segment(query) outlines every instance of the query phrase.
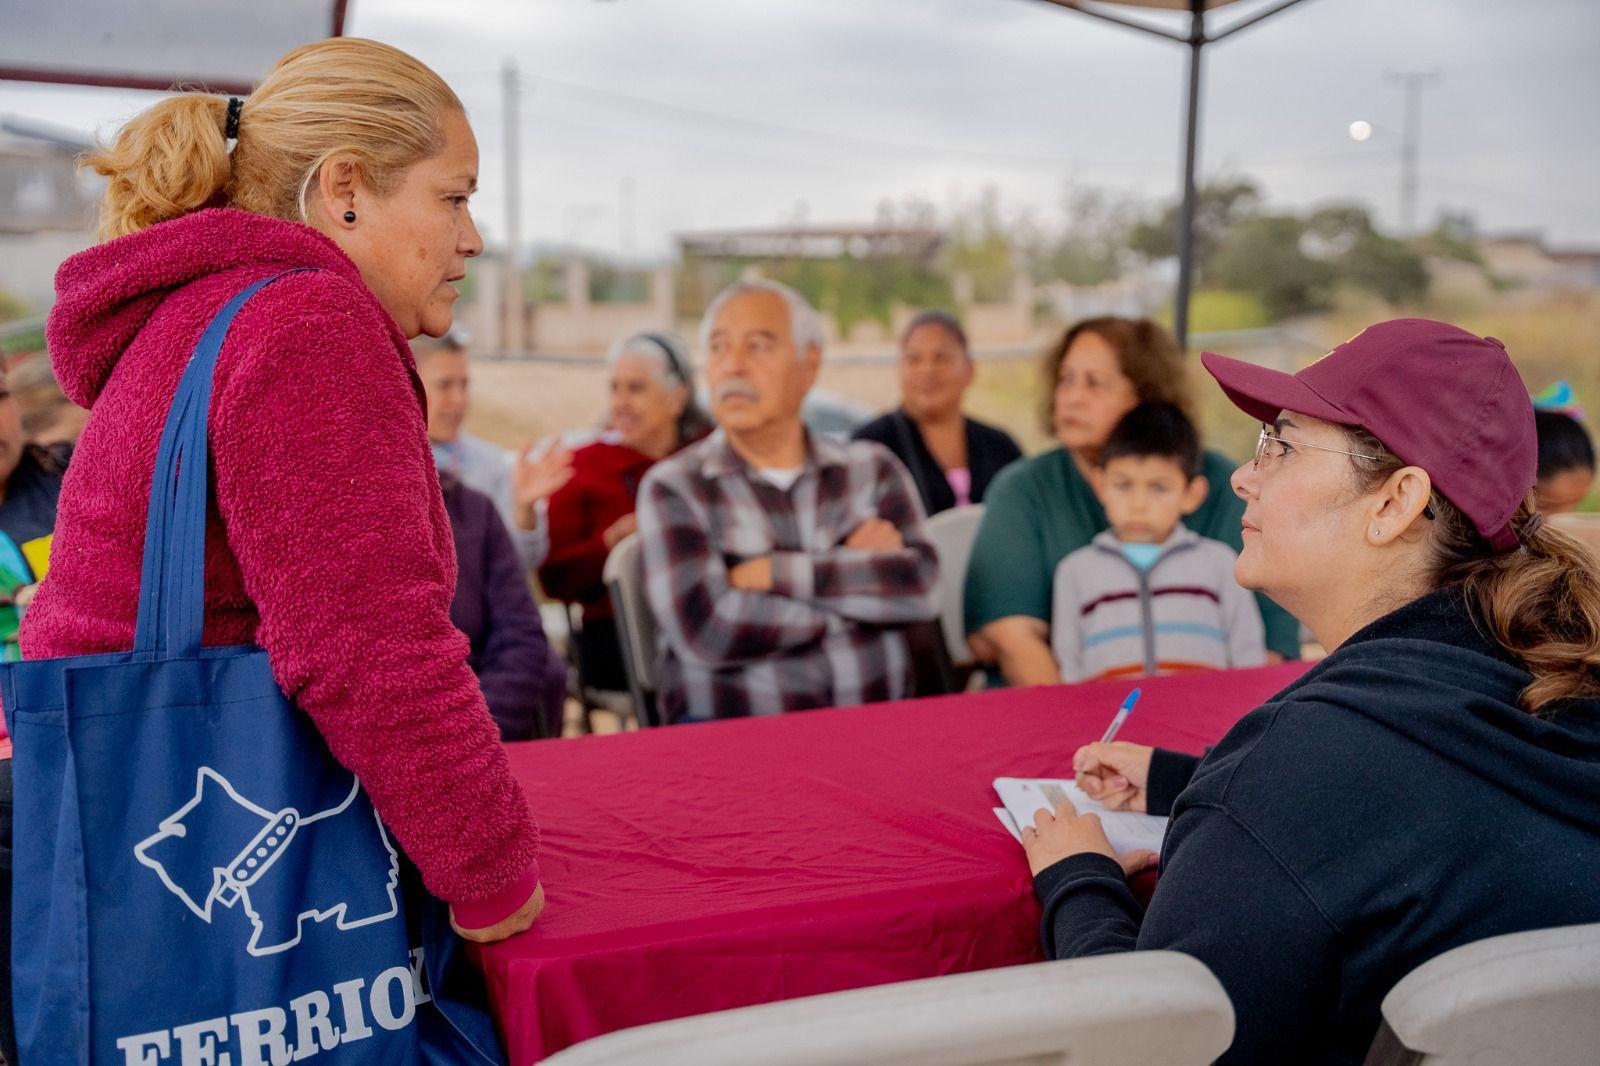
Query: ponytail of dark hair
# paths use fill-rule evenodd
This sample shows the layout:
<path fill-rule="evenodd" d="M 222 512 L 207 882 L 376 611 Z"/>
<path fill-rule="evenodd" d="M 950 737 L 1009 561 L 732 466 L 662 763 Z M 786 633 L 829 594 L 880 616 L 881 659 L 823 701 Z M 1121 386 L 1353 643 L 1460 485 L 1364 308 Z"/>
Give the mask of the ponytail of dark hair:
<path fill-rule="evenodd" d="M 1467 516 L 1437 491 L 1432 495 L 1434 564 L 1429 580 L 1433 587 L 1459 586 L 1475 619 L 1488 636 L 1514 656 L 1535 679 L 1520 695 L 1521 706 L 1533 715 L 1556 709 L 1552 705 L 1564 699 L 1600 697 L 1600 565 L 1582 542 L 1545 524 L 1530 493 L 1511 520 L 1522 546 L 1497 554 Z M 1372 491 L 1406 464 L 1366 430 L 1346 427 L 1353 450 L 1379 457 L 1351 459 L 1362 491 Z"/>

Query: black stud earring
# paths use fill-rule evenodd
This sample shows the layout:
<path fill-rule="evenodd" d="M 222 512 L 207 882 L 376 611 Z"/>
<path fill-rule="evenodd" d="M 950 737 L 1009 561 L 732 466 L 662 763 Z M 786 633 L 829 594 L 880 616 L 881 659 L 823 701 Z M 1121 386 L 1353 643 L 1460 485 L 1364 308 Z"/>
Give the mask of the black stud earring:
<path fill-rule="evenodd" d="M 354 223 L 356 220 L 356 213 L 352 210 L 348 210 L 344 213 L 343 218 L 346 223 Z"/>

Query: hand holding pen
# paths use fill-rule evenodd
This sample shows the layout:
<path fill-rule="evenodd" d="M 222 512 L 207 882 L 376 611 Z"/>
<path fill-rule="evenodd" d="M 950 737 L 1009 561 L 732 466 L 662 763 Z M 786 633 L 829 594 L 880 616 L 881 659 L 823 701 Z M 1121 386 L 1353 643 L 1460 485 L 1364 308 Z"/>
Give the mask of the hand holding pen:
<path fill-rule="evenodd" d="M 1076 784 L 1091 798 L 1114 810 L 1122 809 L 1143 812 L 1147 809 L 1146 787 L 1153 748 L 1147 746 L 1113 741 L 1139 698 L 1141 690 L 1135 689 L 1121 705 L 1101 741 L 1083 746 L 1074 754 L 1073 765 Z"/>

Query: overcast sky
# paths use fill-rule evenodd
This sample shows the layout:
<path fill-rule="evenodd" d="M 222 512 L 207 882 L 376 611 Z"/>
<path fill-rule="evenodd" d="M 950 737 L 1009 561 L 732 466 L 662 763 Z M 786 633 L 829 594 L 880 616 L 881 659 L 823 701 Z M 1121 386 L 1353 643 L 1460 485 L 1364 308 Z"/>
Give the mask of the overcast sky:
<path fill-rule="evenodd" d="M 870 222 L 882 201 L 921 197 L 947 212 L 995 185 L 1004 209 L 1058 222 L 1068 182 L 1154 200 L 1177 193 L 1185 49 L 1031 0 L 351 0 L 346 32 L 379 38 L 418 55 L 449 79 L 468 106 L 483 153 L 482 189 L 473 207 L 491 240 L 504 232 L 501 64 L 513 58 L 522 74 L 524 232 L 531 239 L 655 257 L 667 253 L 673 231 L 782 224 Z M 1540 230 L 1557 245 L 1600 245 L 1600 1 L 1573 0 L 1309 0 L 1208 50 L 1201 131 L 1201 174 L 1253 176 L 1274 203 L 1293 208 L 1340 198 L 1366 202 L 1386 225 L 1397 221 L 1402 93 L 1384 74 L 1402 70 L 1437 71 L 1422 104 L 1420 218 L 1429 220 L 1443 207 L 1470 210 L 1485 231 Z M 106 133 L 154 94 L 0 83 L 0 111 Z M 1246 0 L 1210 17 L 1221 26 L 1263 5 Z M 1346 132 L 1356 118 L 1374 123 L 1374 137 L 1358 144 Z M 1137 14 L 1177 28 L 1172 16 Z"/>

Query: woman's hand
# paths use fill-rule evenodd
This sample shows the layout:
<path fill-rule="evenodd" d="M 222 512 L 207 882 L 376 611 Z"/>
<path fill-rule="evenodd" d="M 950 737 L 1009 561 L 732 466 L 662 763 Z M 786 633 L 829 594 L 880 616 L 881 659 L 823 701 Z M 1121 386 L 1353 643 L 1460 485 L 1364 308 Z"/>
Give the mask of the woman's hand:
<path fill-rule="evenodd" d="M 602 541 L 608 550 L 615 547 L 619 542 L 638 530 L 638 522 L 636 513 L 631 513 L 618 519 L 602 532 Z"/>
<path fill-rule="evenodd" d="M 453 907 L 450 913 L 450 924 L 456 933 L 467 940 L 479 943 L 490 943 L 502 940 L 529 929 L 545 908 L 545 893 L 541 882 L 527 902 L 515 912 L 495 925 L 478 929 L 463 929 L 456 921 Z"/>
<path fill-rule="evenodd" d="M 1094 814 L 1078 814 L 1071 802 L 1063 800 L 1053 812 L 1041 807 L 1035 814 L 1034 824 L 1023 829 L 1022 840 L 1029 862 L 1031 873 L 1035 875 L 1062 859 L 1078 854 L 1091 853 L 1104 855 L 1120 863 L 1126 877 L 1156 864 L 1157 856 L 1153 850 L 1138 850 L 1119 857 L 1109 843 L 1098 816 Z"/>
<path fill-rule="evenodd" d="M 1102 743 L 1095 742 L 1079 748 L 1073 759 L 1075 782 L 1089 797 L 1111 809 L 1143 812 L 1147 810 L 1146 789 L 1153 748 L 1124 742 Z"/>
<path fill-rule="evenodd" d="M 765 593 L 771 591 L 773 583 L 772 561 L 770 556 L 763 556 L 745 561 L 733 567 L 728 573 L 728 580 L 730 587 L 740 590 Z"/>
<path fill-rule="evenodd" d="M 1024 687 L 1061 684 L 1062 676 L 1049 643 L 1049 625 L 1045 621 L 1025 616 L 1009 616 L 992 621 L 969 638 L 969 645 L 979 652 L 981 660 L 997 662 L 1006 681 L 1011 687 Z"/>
<path fill-rule="evenodd" d="M 512 489 L 517 525 L 525 531 L 538 528 L 537 504 L 553 495 L 570 480 L 574 472 L 572 452 L 557 443 L 537 458 L 530 458 L 534 443 L 530 442 L 524 445 L 515 461 Z"/>

